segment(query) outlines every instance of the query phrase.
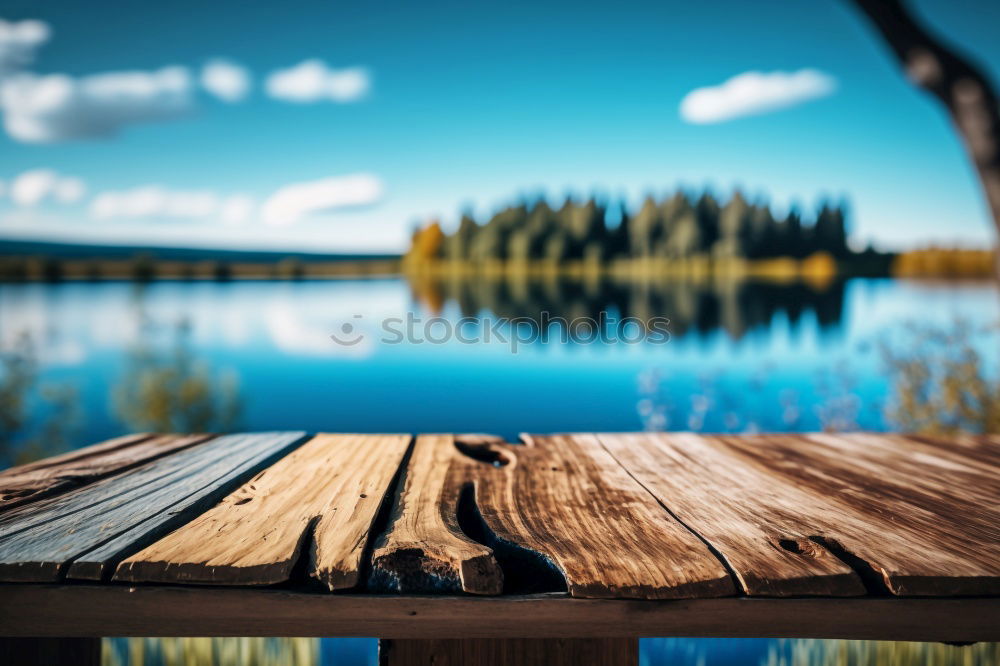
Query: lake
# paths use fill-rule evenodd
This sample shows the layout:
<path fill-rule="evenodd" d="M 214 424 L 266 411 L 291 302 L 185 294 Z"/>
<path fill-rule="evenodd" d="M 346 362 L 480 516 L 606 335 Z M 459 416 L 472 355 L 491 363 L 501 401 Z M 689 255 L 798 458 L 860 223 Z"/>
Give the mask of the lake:
<path fill-rule="evenodd" d="M 960 319 L 972 326 L 971 344 L 987 367 L 997 367 L 999 346 L 993 326 L 1000 318 L 1000 299 L 993 283 L 936 283 L 857 278 L 820 285 L 636 283 L 483 280 L 434 283 L 388 278 L 366 280 L 20 284 L 0 284 L 0 344 L 4 353 L 6 388 L 25 399 L 0 404 L 14 430 L 1 435 L 3 466 L 135 430 L 276 429 L 353 432 L 490 432 L 514 439 L 519 432 L 673 430 L 724 432 L 892 429 L 896 424 L 884 414 L 893 397 L 893 375 L 886 370 L 883 347 L 906 351 L 911 327 L 949 327 Z M 765 640 L 739 641 L 662 639 L 642 641 L 642 663 L 757 664 L 788 644 Z M 373 641 L 323 640 L 322 663 L 374 664 Z M 557 320 L 543 343 L 538 322 Z M 656 318 L 668 320 L 662 330 L 649 323 Z"/>

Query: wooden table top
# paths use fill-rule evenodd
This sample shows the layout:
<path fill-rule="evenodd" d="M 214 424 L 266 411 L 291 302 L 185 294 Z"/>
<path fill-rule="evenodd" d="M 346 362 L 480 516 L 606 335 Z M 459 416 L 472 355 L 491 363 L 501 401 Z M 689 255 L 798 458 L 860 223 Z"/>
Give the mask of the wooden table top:
<path fill-rule="evenodd" d="M 944 439 L 871 433 L 715 436 L 680 433 L 525 435 L 519 445 L 483 435 L 371 435 L 283 432 L 227 435 L 130 435 L 0 473 L 0 624 L 10 635 L 181 634 L 196 626 L 215 635 L 268 635 L 284 627 L 324 634 L 398 636 L 490 635 L 514 631 L 518 635 L 757 635 L 1000 640 L 1000 438 L 960 436 Z"/>

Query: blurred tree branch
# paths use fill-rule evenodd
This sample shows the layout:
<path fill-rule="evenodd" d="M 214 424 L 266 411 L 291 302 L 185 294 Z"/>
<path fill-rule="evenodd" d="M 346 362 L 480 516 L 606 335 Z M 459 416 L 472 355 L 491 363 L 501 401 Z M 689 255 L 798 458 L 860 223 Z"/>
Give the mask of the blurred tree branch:
<path fill-rule="evenodd" d="M 996 229 L 1000 235 L 1000 112 L 996 93 L 983 71 L 962 55 L 933 35 L 919 22 L 902 0 L 852 0 L 881 34 L 897 58 L 910 81 L 928 91 L 946 106 L 976 168 L 984 189 Z"/>

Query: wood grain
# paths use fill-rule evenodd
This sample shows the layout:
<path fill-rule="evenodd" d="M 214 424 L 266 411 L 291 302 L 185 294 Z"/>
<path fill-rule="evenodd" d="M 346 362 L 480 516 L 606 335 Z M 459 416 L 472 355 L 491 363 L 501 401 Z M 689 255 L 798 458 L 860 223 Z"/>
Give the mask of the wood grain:
<path fill-rule="evenodd" d="M 959 641 L 1000 641 L 1000 598 L 908 598 L 888 597 L 804 598 L 759 598 L 739 597 L 663 601 L 575 599 L 560 595 L 506 596 L 410 596 L 307 593 L 271 588 L 97 585 L 84 583 L 71 585 L 0 585 L 0 634 L 11 636 L 372 636 L 385 638 L 630 637 L 654 636 L 828 638 L 882 640 Z"/>
<path fill-rule="evenodd" d="M 418 639 L 414 640 L 384 639 L 379 642 L 379 666 L 466 666 L 472 664 L 479 666 L 635 666 L 639 660 L 639 642 L 633 638 L 615 638 L 543 639 L 516 638 L 488 639 Z"/>
<path fill-rule="evenodd" d="M 60 493 L 138 466 L 150 461 L 207 440 L 211 435 L 153 435 L 148 432 L 120 437 L 54 457 L 0 472 L 0 511 L 2 511 Z"/>
<path fill-rule="evenodd" d="M 56 581 L 65 573 L 68 577 L 98 580 L 109 573 L 121 558 L 139 549 L 208 508 L 249 475 L 275 460 L 302 440 L 303 433 L 263 433 L 224 436 L 153 461 L 135 469 L 64 494 L 13 509 L 0 515 L 0 581 Z"/>
<path fill-rule="evenodd" d="M 859 576 L 847 565 L 822 546 L 809 540 L 809 535 L 830 533 L 845 517 L 826 501 L 733 455 L 710 438 L 686 433 L 657 434 L 638 433 L 634 434 L 601 434 L 597 437 L 615 459 L 681 521 L 707 542 L 726 562 L 746 594 L 772 596 L 820 595 L 845 596 L 865 594 L 866 590 Z"/>
<path fill-rule="evenodd" d="M 1000 480 L 996 467 L 961 455 L 957 446 L 947 452 L 926 450 L 908 438 L 866 433 L 846 434 L 812 434 L 799 437 L 721 437 L 726 446 L 751 463 L 762 466 L 826 499 L 852 517 L 826 538 L 856 561 L 855 567 L 877 579 L 897 595 L 987 595 L 1000 593 Z"/>
<path fill-rule="evenodd" d="M 333 590 L 352 588 L 357 584 L 363 555 L 373 522 L 412 439 L 407 435 L 330 435 L 320 434 L 237 489 L 206 513 L 119 564 L 114 580 L 239 585 L 260 585 L 286 582 L 305 545 L 309 548 L 307 572 Z"/>
<path fill-rule="evenodd" d="M 417 438 L 413 451 L 402 478 L 402 487 L 393 505 L 389 527 L 376 543 L 373 555 L 370 586 L 375 589 L 402 593 L 421 592 L 465 592 L 473 594 L 498 594 L 502 591 L 503 575 L 491 549 L 474 541 L 464 534 L 458 524 L 457 512 L 461 487 L 465 480 L 466 461 L 456 450 L 451 435 L 424 435 Z"/>
<path fill-rule="evenodd" d="M 508 591 L 517 590 L 555 572 L 572 596 L 599 598 L 674 598 L 733 594 L 736 588 L 724 566 L 696 536 L 677 522 L 606 452 L 592 435 L 533 437 L 533 446 L 463 445 L 461 452 L 449 436 L 419 437 L 407 475 L 417 480 L 404 487 L 389 532 L 374 554 L 373 571 L 380 578 L 406 582 L 396 588 L 407 591 L 459 591 L 483 593 L 491 577 L 494 591 L 506 575 Z M 439 474 L 435 492 L 422 496 L 420 462 L 432 461 Z M 463 568 L 469 561 L 491 563 L 476 569 L 476 587 L 468 586 Z M 473 543 L 465 533 L 474 531 L 478 523 L 490 548 Z M 463 487 L 470 488 L 474 505 L 459 506 Z M 510 562 L 503 572 L 491 568 L 498 558 Z M 464 528 L 451 516 L 467 515 Z M 519 585 L 509 584 L 516 574 Z"/>

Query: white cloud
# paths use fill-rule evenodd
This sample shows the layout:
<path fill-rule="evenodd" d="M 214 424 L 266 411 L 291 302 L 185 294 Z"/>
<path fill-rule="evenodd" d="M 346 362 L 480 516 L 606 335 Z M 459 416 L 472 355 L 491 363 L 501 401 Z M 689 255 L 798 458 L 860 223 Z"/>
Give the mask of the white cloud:
<path fill-rule="evenodd" d="M 343 103 L 356 101 L 366 96 L 370 88 L 370 77 L 366 69 L 358 67 L 335 69 L 328 67 L 321 59 L 310 59 L 288 69 L 274 71 L 267 78 L 265 87 L 268 94 L 273 98 L 296 103 L 309 103 L 321 101 L 330 101 Z"/>
<path fill-rule="evenodd" d="M 36 49 L 49 40 L 51 31 L 47 23 L 37 20 L 25 20 L 17 22 L 10 22 L 0 19 L 0 75 L 10 71 L 17 70 L 33 61 Z"/>
<path fill-rule="evenodd" d="M 251 79 L 247 69 L 230 61 L 218 59 L 211 61 L 204 66 L 201 73 L 201 84 L 204 89 L 216 97 L 226 102 L 233 103 L 243 100 L 248 95 L 251 85 Z"/>
<path fill-rule="evenodd" d="M 42 143 L 76 139 L 114 136 L 127 125 L 166 120 L 183 114 L 191 110 L 191 78 L 187 69 L 175 65 L 154 71 L 111 72 L 77 78 L 63 74 L 38 75 L 30 73 L 17 73 L 0 82 L 0 106 L 4 113 L 4 126 L 12 138 L 25 142 Z"/>
<path fill-rule="evenodd" d="M 155 184 L 151 184 L 123 190 L 100 192 L 90 202 L 89 212 L 92 217 L 100 220 L 121 219 L 145 219 L 219 220 L 230 225 L 241 224 L 251 219 L 255 211 L 255 203 L 252 197 L 244 194 L 223 195 L 210 190 L 178 190 Z"/>
<path fill-rule="evenodd" d="M 73 177 L 62 177 L 56 184 L 53 190 L 54 197 L 59 203 L 70 204 L 77 203 L 83 198 L 86 193 L 86 187 L 81 179 Z"/>
<path fill-rule="evenodd" d="M 270 225 L 291 224 L 311 214 L 374 204 L 383 196 L 383 184 L 376 176 L 361 173 L 284 186 L 278 189 L 259 206 L 253 197 L 245 193 L 223 194 L 210 190 L 179 190 L 156 184 L 99 193 L 89 202 L 90 217 L 100 220 L 123 219 L 166 219 L 218 221 L 226 225 L 240 225 L 259 219 Z M 70 185 L 61 183 L 68 190 Z"/>
<path fill-rule="evenodd" d="M 204 190 L 174 190 L 158 185 L 146 185 L 126 190 L 101 192 L 90 203 L 90 212 L 93 217 L 100 219 L 129 218 L 133 219 L 146 218 L 167 218 L 198 219 L 208 217 L 218 212 L 220 205 L 220 197 L 212 191 Z"/>
<path fill-rule="evenodd" d="M 84 183 L 78 178 L 61 175 L 52 169 L 36 169 L 21 173 L 13 180 L 10 186 L 10 197 L 15 204 L 22 207 L 33 207 L 43 202 L 50 197 L 59 203 L 66 204 L 76 203 L 82 199 L 86 191 Z"/>
<path fill-rule="evenodd" d="M 362 173 L 288 185 L 279 189 L 264 202 L 261 211 L 262 218 L 265 223 L 273 225 L 291 224 L 310 214 L 326 212 L 338 209 L 371 205 L 378 202 L 383 196 L 384 186 L 380 179 L 373 175 Z"/>
<path fill-rule="evenodd" d="M 795 105 L 832 94 L 836 87 L 836 79 L 822 72 L 811 69 L 804 69 L 791 73 L 778 71 L 767 73 L 752 71 L 743 73 L 728 80 L 721 85 L 696 89 L 686 95 L 680 105 L 680 116 L 687 122 L 699 124 L 717 123 L 748 115 L 764 113 Z"/>
<path fill-rule="evenodd" d="M 248 222 L 254 214 L 256 209 L 256 205 L 254 200 L 251 196 L 238 194 L 229 196 L 221 202 L 219 212 L 219 217 L 222 222 L 229 225 L 239 225 Z"/>

